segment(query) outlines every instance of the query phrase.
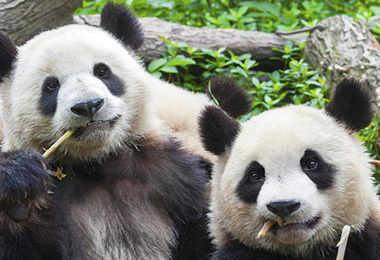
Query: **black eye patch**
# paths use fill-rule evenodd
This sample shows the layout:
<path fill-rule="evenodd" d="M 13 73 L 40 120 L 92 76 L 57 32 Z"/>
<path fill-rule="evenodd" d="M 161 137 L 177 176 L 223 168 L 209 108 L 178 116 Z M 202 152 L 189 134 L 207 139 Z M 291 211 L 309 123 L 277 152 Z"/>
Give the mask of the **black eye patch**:
<path fill-rule="evenodd" d="M 265 180 L 265 170 L 263 166 L 259 163 L 257 161 L 253 161 L 246 169 L 243 177 L 239 183 L 237 190 L 238 197 L 243 201 L 249 204 L 256 203 L 258 195 Z"/>
<path fill-rule="evenodd" d="M 40 111 L 45 115 L 51 115 L 55 113 L 57 105 L 57 100 L 58 92 L 60 87 L 60 83 L 58 79 L 55 77 L 50 76 L 50 77 L 45 78 L 45 79 L 42 85 L 42 93 L 39 106 Z"/>
<path fill-rule="evenodd" d="M 321 156 L 314 150 L 307 149 L 304 154 L 300 161 L 300 165 L 304 173 L 316 184 L 318 189 L 322 190 L 330 188 L 334 182 L 334 173 L 336 170 L 334 166 L 325 162 Z"/>
<path fill-rule="evenodd" d="M 106 64 L 102 63 L 99 63 L 94 66 L 93 71 L 94 76 L 95 76 L 101 80 L 107 87 L 112 94 L 116 96 L 122 96 L 124 93 L 124 85 L 123 85 L 121 80 L 116 76 Z"/>

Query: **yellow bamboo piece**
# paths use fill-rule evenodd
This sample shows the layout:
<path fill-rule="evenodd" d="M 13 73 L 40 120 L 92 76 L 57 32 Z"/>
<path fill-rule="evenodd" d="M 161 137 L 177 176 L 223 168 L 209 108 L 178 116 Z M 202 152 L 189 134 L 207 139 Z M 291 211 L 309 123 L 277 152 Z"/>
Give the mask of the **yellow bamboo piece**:
<path fill-rule="evenodd" d="M 269 230 L 276 222 L 272 220 L 270 220 L 266 222 L 265 223 L 257 236 L 257 238 L 264 238 Z"/>
<path fill-rule="evenodd" d="M 60 146 L 69 138 L 73 135 L 76 130 L 77 129 L 73 129 L 69 130 L 54 143 L 49 149 L 44 152 L 43 157 L 46 159 L 50 157 L 59 147 Z"/>

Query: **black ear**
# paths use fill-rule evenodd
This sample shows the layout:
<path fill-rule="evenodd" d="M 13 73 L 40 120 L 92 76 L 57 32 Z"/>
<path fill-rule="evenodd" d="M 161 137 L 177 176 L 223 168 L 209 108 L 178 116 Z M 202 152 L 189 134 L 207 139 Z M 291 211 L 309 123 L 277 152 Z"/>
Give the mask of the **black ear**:
<path fill-rule="evenodd" d="M 199 120 L 200 134 L 204 148 L 208 151 L 216 155 L 219 155 L 224 153 L 227 147 L 231 147 L 232 144 L 239 132 L 240 128 L 240 124 L 234 119 L 225 114 L 222 110 L 217 107 L 213 106 L 207 106 L 203 112 Z"/>
<path fill-rule="evenodd" d="M 212 98 L 214 98 L 218 101 L 221 108 L 230 115 L 235 118 L 237 118 L 249 112 L 251 108 L 252 100 L 247 91 L 245 91 L 242 87 L 238 86 L 235 80 L 231 78 L 225 77 L 219 78 L 215 77 L 211 79 L 210 89 L 208 86 L 206 89 L 206 93 Z"/>
<path fill-rule="evenodd" d="M 8 75 L 12 69 L 12 65 L 16 59 L 17 53 L 17 49 L 15 45 L 11 42 L 9 38 L 4 35 L 0 33 L 0 83 L 3 81 L 4 77 Z"/>
<path fill-rule="evenodd" d="M 111 33 L 117 38 L 122 41 L 124 45 L 129 46 L 133 50 L 137 50 L 143 43 L 144 38 L 141 26 L 137 18 L 132 11 L 128 9 L 122 4 L 115 4 L 109 1 L 104 7 L 101 13 L 101 21 L 100 26 Z"/>
<path fill-rule="evenodd" d="M 372 120 L 374 113 L 372 107 L 372 100 L 370 91 L 363 84 L 357 80 L 350 78 L 346 78 L 341 81 L 337 86 L 333 97 L 328 105 L 326 105 L 325 109 L 328 114 L 333 117 L 338 121 L 344 123 L 349 130 L 356 131 L 360 130 L 364 128 L 369 125 Z"/>

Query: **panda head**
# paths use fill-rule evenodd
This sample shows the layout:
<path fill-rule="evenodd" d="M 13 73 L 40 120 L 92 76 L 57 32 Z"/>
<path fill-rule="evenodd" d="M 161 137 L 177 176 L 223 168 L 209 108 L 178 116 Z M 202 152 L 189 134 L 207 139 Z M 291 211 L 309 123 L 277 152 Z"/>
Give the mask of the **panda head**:
<path fill-rule="evenodd" d="M 0 89 L 2 97 L 2 116 L 5 137 L 3 146 L 5 150 L 30 148 L 37 149 L 47 148 L 69 129 L 78 128 L 73 138 L 69 139 L 61 149 L 64 154 L 85 160 L 103 155 L 127 143 L 132 144 L 147 131 L 148 126 L 143 124 L 148 121 L 145 106 L 145 89 L 149 76 L 134 56 L 132 51 L 138 48 L 142 43 L 143 38 L 142 31 L 135 16 L 123 6 L 110 3 L 104 7 L 101 16 L 101 29 L 84 25 L 69 25 L 39 34 L 18 49 L 4 36 L 0 35 Z"/>
<path fill-rule="evenodd" d="M 289 106 L 264 112 L 241 125 L 216 108 L 209 107 L 204 111 L 200 121 L 200 129 L 204 146 L 209 151 L 220 157 L 213 170 L 211 212 L 211 230 L 217 245 L 222 246 L 229 238 L 236 239 L 250 247 L 264 249 L 284 254 L 302 255 L 313 250 L 335 245 L 345 224 L 354 225 L 355 230 L 360 230 L 368 219 L 374 207 L 379 207 L 372 182 L 368 156 L 353 134 L 369 124 L 372 118 L 371 99 L 368 90 L 355 80 L 346 79 L 337 85 L 335 94 L 328 106 L 321 110 L 303 106 Z M 257 237 L 259 232 L 267 221 L 274 223 L 265 237 Z M 281 221 L 286 225 L 280 228 Z"/>

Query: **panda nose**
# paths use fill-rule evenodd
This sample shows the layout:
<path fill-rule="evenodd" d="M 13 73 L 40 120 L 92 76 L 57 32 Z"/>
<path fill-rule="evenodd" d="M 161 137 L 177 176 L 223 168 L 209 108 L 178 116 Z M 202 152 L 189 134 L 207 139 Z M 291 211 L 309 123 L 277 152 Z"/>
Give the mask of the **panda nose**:
<path fill-rule="evenodd" d="M 86 117 L 92 119 L 93 115 L 102 107 L 104 103 L 104 99 L 97 98 L 86 102 L 80 103 L 77 104 L 71 107 L 71 111 L 75 114 Z"/>
<path fill-rule="evenodd" d="M 292 200 L 290 201 L 285 201 L 273 202 L 266 205 L 269 210 L 275 214 L 283 218 L 289 215 L 293 212 L 299 209 L 301 204 L 299 202 Z"/>

